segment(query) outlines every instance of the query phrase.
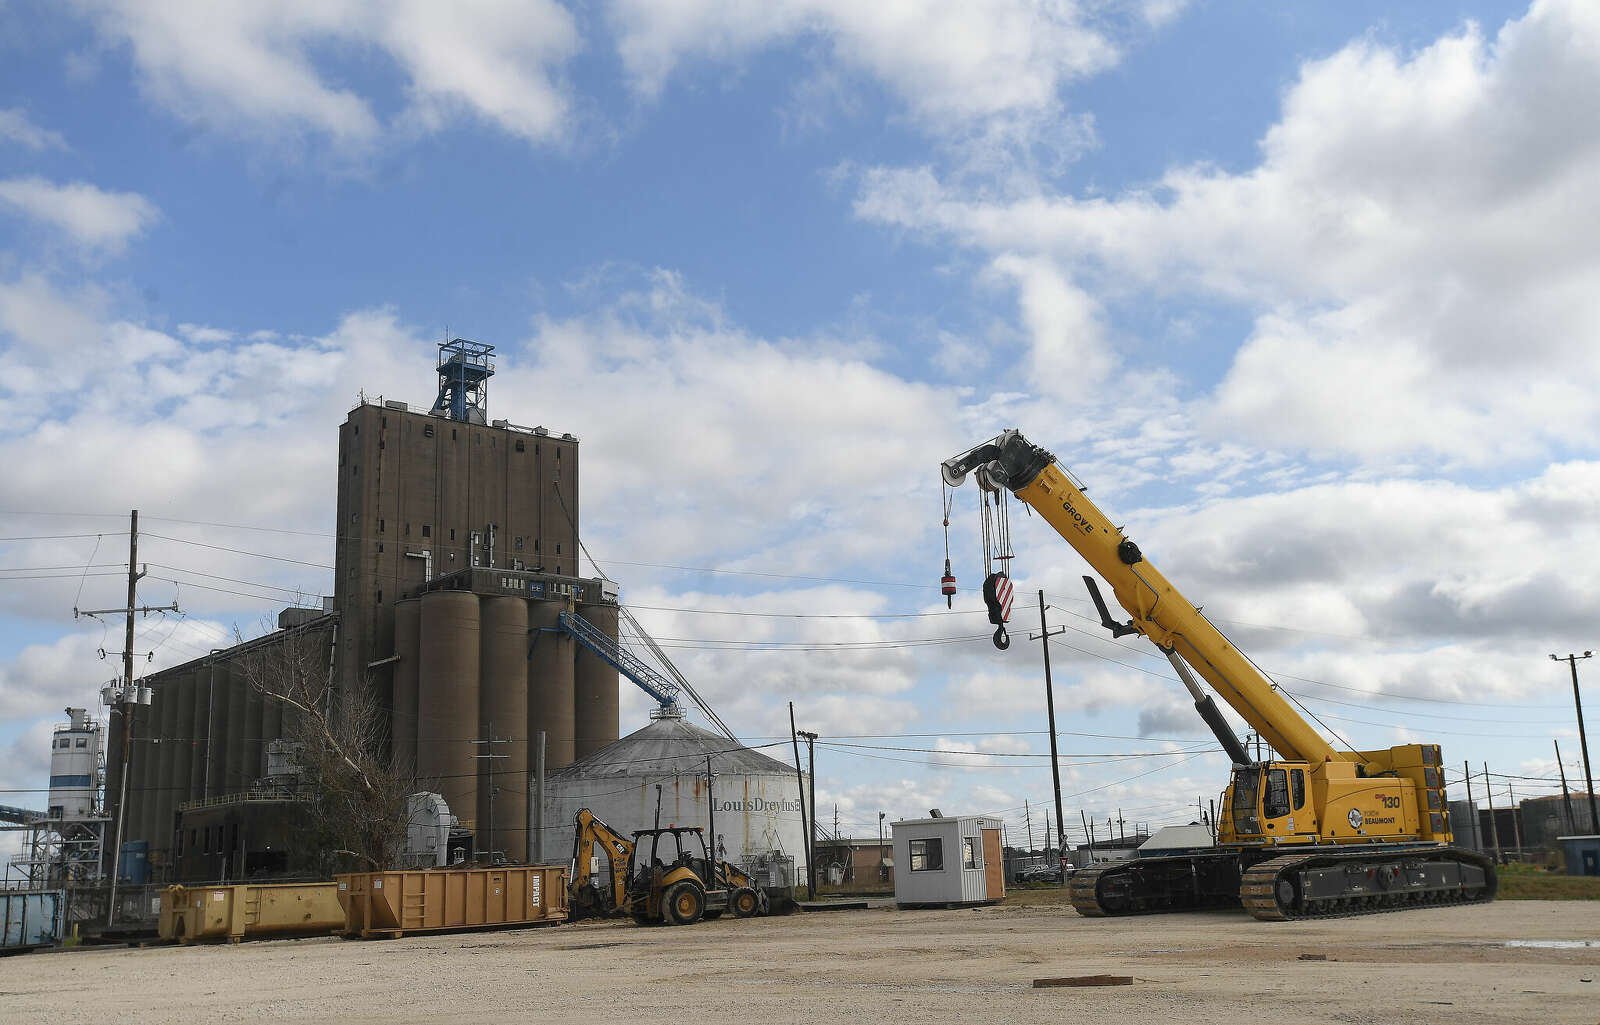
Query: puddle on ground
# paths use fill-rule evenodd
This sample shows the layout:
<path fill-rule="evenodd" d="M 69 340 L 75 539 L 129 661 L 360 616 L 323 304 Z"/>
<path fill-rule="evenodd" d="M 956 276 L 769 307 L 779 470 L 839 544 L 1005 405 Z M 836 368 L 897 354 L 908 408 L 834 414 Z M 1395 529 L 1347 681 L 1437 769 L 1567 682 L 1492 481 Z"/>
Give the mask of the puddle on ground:
<path fill-rule="evenodd" d="M 1552 949 L 1579 949 L 1600 947 L 1600 940 L 1509 940 L 1501 944 L 1506 947 Z"/>

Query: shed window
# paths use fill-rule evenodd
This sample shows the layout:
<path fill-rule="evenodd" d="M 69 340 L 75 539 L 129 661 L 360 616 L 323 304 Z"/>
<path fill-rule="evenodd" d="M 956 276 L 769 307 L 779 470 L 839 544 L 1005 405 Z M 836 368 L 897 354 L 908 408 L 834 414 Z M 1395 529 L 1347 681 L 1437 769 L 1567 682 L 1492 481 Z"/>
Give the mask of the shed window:
<path fill-rule="evenodd" d="M 515 450 L 518 452 L 525 452 L 525 442 L 519 438 L 515 443 Z"/>
<path fill-rule="evenodd" d="M 942 838 L 929 838 L 910 840 L 910 868 L 912 872 L 925 871 L 943 871 Z"/>
<path fill-rule="evenodd" d="M 434 437 L 434 426 L 431 424 L 425 424 L 423 432 L 424 437 Z"/>
<path fill-rule="evenodd" d="M 963 867 L 967 869 L 977 869 L 983 867 L 981 852 L 981 846 L 977 837 L 963 837 Z"/>
<path fill-rule="evenodd" d="M 422 527 L 422 537 L 431 537 L 431 524 L 424 524 Z"/>
<path fill-rule="evenodd" d="M 516 550 L 522 550 L 524 545 L 524 540 L 523 536 L 519 535 L 514 537 L 514 546 Z"/>
<path fill-rule="evenodd" d="M 75 746 L 78 748 L 87 748 L 87 738 L 77 738 Z"/>

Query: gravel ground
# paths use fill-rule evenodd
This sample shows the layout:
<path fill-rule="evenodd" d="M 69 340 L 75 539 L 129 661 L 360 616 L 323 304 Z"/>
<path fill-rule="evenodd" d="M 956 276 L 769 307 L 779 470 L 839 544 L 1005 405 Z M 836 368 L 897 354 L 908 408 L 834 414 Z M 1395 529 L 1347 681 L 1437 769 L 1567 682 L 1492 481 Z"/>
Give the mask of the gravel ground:
<path fill-rule="evenodd" d="M 1304 924 L 1262 924 L 1236 912 L 1086 921 L 1065 908 L 1000 906 L 973 910 L 828 912 L 670 928 L 603 922 L 533 929 L 349 941 L 327 938 L 208 946 L 64 950 L 0 959 L 0 1018 L 7 1022 L 249 1022 L 657 1021 L 775 1023 L 1101 1022 L 1132 1013 L 1144 1020 L 1183 1022 L 1490 1023 L 1600 1022 L 1600 917 L 1593 902 L 1508 902 Z M 1034 978 L 1102 974 L 1134 976 L 1132 987 L 1033 989 Z"/>

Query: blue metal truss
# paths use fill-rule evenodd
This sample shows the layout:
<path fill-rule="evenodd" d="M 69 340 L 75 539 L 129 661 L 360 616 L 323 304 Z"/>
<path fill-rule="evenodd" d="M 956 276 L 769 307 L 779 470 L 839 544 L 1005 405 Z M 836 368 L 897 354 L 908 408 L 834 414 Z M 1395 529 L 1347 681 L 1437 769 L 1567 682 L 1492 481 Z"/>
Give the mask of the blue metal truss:
<path fill-rule="evenodd" d="M 625 650 L 598 628 L 571 612 L 563 611 L 558 616 L 559 627 L 599 658 L 616 669 L 649 695 L 664 709 L 675 708 L 680 689 L 677 683 L 667 678 Z"/>
<path fill-rule="evenodd" d="M 446 412 L 450 419 L 464 422 L 487 423 L 487 379 L 495 373 L 491 356 L 494 346 L 458 338 L 439 345 L 440 354 L 438 366 L 439 390 L 432 412 Z"/>

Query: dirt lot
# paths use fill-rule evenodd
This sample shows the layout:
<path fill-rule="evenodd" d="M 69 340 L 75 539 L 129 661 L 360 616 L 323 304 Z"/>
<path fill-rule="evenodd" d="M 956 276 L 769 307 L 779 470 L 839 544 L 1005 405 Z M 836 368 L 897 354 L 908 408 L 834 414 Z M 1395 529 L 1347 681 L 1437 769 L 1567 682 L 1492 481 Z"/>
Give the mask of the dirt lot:
<path fill-rule="evenodd" d="M 1600 918 L 1593 903 L 1524 901 L 1305 924 L 1264 924 L 1235 912 L 1089 921 L 1060 906 L 1006 906 L 956 911 L 871 910 L 651 928 L 609 923 L 362 942 L 318 939 L 179 948 L 76 950 L 0 958 L 0 1017 L 9 1023 L 115 1022 L 559 1022 L 589 1020 L 781 1023 L 1079 1022 L 1137 1019 L 1182 1022 L 1600 1022 Z M 1133 986 L 1095 989 L 1033 989 L 1033 978 L 1096 974 L 1134 975 Z M 1568 945 L 1508 946 L 1508 941 L 1568 941 Z"/>

